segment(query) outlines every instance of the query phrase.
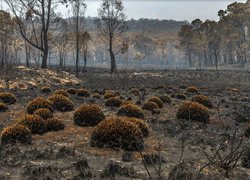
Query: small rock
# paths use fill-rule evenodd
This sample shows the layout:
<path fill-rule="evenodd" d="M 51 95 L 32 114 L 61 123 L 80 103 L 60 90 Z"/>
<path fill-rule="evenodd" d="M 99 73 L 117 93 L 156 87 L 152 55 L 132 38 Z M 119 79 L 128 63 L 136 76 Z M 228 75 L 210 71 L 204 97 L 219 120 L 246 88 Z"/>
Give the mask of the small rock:
<path fill-rule="evenodd" d="M 125 162 L 129 162 L 133 161 L 133 152 L 127 151 L 125 151 L 122 156 L 122 160 Z"/>
<path fill-rule="evenodd" d="M 134 169 L 132 168 L 134 167 L 123 166 L 119 163 L 118 162 L 110 161 L 105 167 L 100 176 L 102 178 L 107 178 L 114 177 L 118 175 L 126 177 L 134 178 L 136 177 L 136 173 Z"/>

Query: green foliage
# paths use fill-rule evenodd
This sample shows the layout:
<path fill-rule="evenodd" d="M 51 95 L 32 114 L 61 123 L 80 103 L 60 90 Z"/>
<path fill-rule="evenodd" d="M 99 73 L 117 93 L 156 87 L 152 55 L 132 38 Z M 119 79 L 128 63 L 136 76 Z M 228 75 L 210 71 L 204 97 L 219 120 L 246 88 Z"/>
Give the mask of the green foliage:
<path fill-rule="evenodd" d="M 126 104 L 128 105 L 124 105 L 118 110 L 117 115 L 120 116 L 134 117 L 135 118 L 144 119 L 144 117 L 143 110 L 139 107 L 133 104 Z"/>
<path fill-rule="evenodd" d="M 94 126 L 96 125 L 104 119 L 105 119 L 105 116 L 102 110 L 98 105 L 94 104 L 84 104 L 77 109 L 74 114 L 74 120 L 75 124 L 79 125 L 80 126 Z"/>
<path fill-rule="evenodd" d="M 209 115 L 208 111 L 206 107 L 198 103 L 194 102 L 190 102 L 186 101 L 188 102 L 183 102 L 179 107 L 177 113 L 177 118 L 180 119 L 193 120 L 203 122 L 208 122 L 209 120 Z"/>
<path fill-rule="evenodd" d="M 46 132 L 47 130 L 45 120 L 43 120 L 40 116 L 36 115 L 25 115 L 23 116 L 17 120 L 17 124 L 25 126 L 30 130 L 32 134 L 42 134 Z"/>
<path fill-rule="evenodd" d="M 31 133 L 31 132 L 26 126 L 20 125 L 14 125 L 12 126 L 11 126 L 4 128 L 1 134 L 1 141 L 2 145 L 13 144 L 19 143 L 24 144 L 30 144 L 32 140 Z"/>
<path fill-rule="evenodd" d="M 107 99 L 105 103 L 106 106 L 113 107 L 120 107 L 122 105 L 123 101 L 118 97 L 112 97 L 108 99 Z"/>
<path fill-rule="evenodd" d="M 45 108 L 39 108 L 41 109 L 37 109 L 34 113 L 34 114 L 39 116 L 45 120 L 46 120 L 53 117 L 53 114 L 49 109 Z"/>
<path fill-rule="evenodd" d="M 103 148 L 101 147 L 120 148 L 127 150 L 136 150 L 140 149 L 141 151 L 144 147 L 143 146 L 143 135 L 140 129 L 136 123 L 131 122 L 123 118 L 115 117 L 111 117 L 106 119 L 99 123 L 93 131 L 91 137 L 91 146 Z"/>
<path fill-rule="evenodd" d="M 48 110 L 53 111 L 53 106 L 52 102 L 51 102 L 46 99 L 41 97 L 38 97 L 34 99 L 28 103 L 27 107 L 27 111 L 29 114 L 33 114 L 36 110 L 43 108 L 50 109 Z"/>
<path fill-rule="evenodd" d="M 59 94 L 55 95 L 53 95 L 48 98 L 48 100 L 52 102 L 53 106 L 56 110 L 64 112 L 68 111 L 72 111 L 74 107 L 74 104 L 70 99 L 63 95 Z"/>
<path fill-rule="evenodd" d="M 0 101 L 6 104 L 15 104 L 16 102 L 16 98 L 14 94 L 9 92 L 0 92 Z"/>

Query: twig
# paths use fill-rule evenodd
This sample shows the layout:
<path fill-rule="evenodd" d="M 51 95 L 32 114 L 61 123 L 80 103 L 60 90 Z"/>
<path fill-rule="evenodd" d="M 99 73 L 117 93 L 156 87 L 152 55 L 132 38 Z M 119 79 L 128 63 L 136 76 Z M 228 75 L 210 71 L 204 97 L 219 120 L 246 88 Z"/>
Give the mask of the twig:
<path fill-rule="evenodd" d="M 145 170 L 146 168 L 147 173 L 150 178 L 150 179 L 154 180 L 153 179 L 150 172 L 149 171 L 146 164 L 144 160 L 142 160 L 142 162 L 144 166 Z M 142 158 L 143 158 L 143 155 L 139 148 L 137 147 L 138 150 Z"/>

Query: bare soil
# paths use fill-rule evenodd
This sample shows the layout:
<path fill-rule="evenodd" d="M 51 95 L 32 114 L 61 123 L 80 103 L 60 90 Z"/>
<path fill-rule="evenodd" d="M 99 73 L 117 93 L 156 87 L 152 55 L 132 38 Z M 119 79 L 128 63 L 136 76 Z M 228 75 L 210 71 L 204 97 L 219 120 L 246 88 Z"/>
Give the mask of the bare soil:
<path fill-rule="evenodd" d="M 9 106 L 9 111 L 0 113 L 0 133 L 4 127 L 13 124 L 16 119 L 26 113 L 26 104 L 36 96 L 48 97 L 51 93 L 47 94 L 41 93 L 41 87 L 48 85 L 54 90 L 61 88 L 86 88 L 91 92 L 98 90 L 111 89 L 121 94 L 126 99 L 130 97 L 134 103 L 140 100 L 142 104 L 147 99 L 154 95 L 160 95 L 167 94 L 173 97 L 171 104 L 164 104 L 159 116 L 152 115 L 150 111 L 145 111 L 146 121 L 150 127 L 150 135 L 145 140 L 145 148 L 142 154 L 158 154 L 160 149 L 161 157 L 164 161 L 162 165 L 162 179 L 167 179 L 171 170 L 179 163 L 182 147 L 182 138 L 185 137 L 184 150 L 182 161 L 186 162 L 191 172 L 195 173 L 208 162 L 203 150 L 212 155 L 215 150 L 214 147 L 218 146 L 225 131 L 220 120 L 230 127 L 227 132 L 228 136 L 232 137 L 236 126 L 239 132 L 236 137 L 235 144 L 240 142 L 240 132 L 243 133 L 250 120 L 250 90 L 250 73 L 242 71 L 222 71 L 218 74 L 214 71 L 148 71 L 138 72 L 132 71 L 126 72 L 122 71 L 111 76 L 108 70 L 98 69 L 90 69 L 80 75 L 80 80 L 75 79 L 70 83 L 73 76 L 69 73 L 66 78 L 68 82 L 57 80 L 52 80 L 53 75 L 44 77 L 49 83 L 37 79 L 40 75 L 34 68 L 30 71 L 22 71 L 22 75 L 28 79 L 32 77 L 34 84 L 25 83 L 29 80 L 21 82 L 28 84 L 26 88 L 15 87 L 8 90 L 9 86 L 2 86 L 2 91 L 11 91 L 17 96 L 17 103 Z M 140 152 L 132 152 L 132 158 L 130 162 L 124 162 L 122 158 L 125 152 L 121 149 L 95 148 L 90 146 L 89 141 L 94 127 L 80 127 L 75 125 L 73 121 L 74 111 L 70 112 L 55 112 L 54 116 L 62 121 L 66 126 L 66 130 L 55 132 L 50 132 L 43 135 L 34 135 L 31 145 L 0 146 L 0 179 L 112 179 L 150 179 L 144 166 Z M 193 122 L 188 130 L 186 123 L 176 118 L 177 107 L 184 101 L 175 98 L 176 93 L 184 93 L 189 101 L 194 94 L 186 93 L 186 89 L 179 89 L 180 85 L 195 86 L 199 88 L 199 93 L 207 95 L 213 103 L 213 108 L 209 110 L 211 120 L 207 123 Z M 230 171 L 227 177 L 225 170 L 217 166 L 206 167 L 202 172 L 202 179 L 233 179 L 242 180 L 250 178 L 250 169 L 243 168 L 239 159 L 235 168 Z M 106 116 L 115 115 L 118 109 L 106 107 L 104 98 L 98 99 L 78 97 L 70 94 L 70 98 L 75 104 L 74 110 L 78 108 L 83 103 L 95 102 L 103 108 Z M 131 88 L 146 88 L 145 100 L 128 93 Z M 149 172 L 152 174 L 154 180 L 158 176 L 153 165 L 148 165 Z M 241 146 L 249 146 L 249 140 L 245 137 Z M 55 72 L 57 77 L 64 79 L 66 75 Z"/>

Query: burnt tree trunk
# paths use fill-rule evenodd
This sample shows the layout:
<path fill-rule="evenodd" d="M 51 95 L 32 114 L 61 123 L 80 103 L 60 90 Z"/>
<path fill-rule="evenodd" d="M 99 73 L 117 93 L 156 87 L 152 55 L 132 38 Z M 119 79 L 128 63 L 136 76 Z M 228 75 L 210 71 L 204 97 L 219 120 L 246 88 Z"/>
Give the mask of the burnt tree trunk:
<path fill-rule="evenodd" d="M 116 70 L 116 63 L 115 56 L 112 50 L 110 50 L 110 54 L 111 66 L 111 74 L 113 74 Z"/>

